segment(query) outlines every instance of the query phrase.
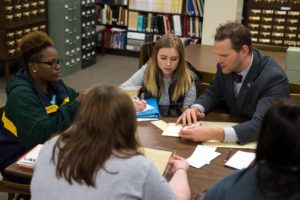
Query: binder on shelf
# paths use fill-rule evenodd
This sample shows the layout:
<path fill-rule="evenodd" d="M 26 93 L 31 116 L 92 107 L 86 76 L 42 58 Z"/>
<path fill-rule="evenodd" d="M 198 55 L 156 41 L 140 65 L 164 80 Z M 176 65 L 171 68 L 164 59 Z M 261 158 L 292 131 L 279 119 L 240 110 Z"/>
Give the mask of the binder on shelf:
<path fill-rule="evenodd" d="M 127 32 L 127 38 L 133 39 L 142 40 L 144 41 L 145 39 L 145 33 L 131 32 L 129 32 L 131 31 Z"/>
<path fill-rule="evenodd" d="M 156 98 L 148 98 L 150 99 L 146 99 L 147 105 L 150 105 L 152 108 L 148 110 L 140 112 L 137 112 L 136 114 L 137 118 L 144 118 L 159 119 L 160 115 L 160 114 Z"/>

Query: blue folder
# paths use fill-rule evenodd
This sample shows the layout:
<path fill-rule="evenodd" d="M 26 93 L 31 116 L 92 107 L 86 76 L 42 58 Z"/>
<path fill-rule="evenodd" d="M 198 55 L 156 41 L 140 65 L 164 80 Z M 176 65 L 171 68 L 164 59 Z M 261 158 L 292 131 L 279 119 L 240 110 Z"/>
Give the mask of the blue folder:
<path fill-rule="evenodd" d="M 148 105 L 150 105 L 154 108 L 143 112 L 140 112 L 136 113 L 137 118 L 148 118 L 159 119 L 160 115 L 158 106 L 156 98 L 148 98 L 150 99 L 145 99 Z"/>

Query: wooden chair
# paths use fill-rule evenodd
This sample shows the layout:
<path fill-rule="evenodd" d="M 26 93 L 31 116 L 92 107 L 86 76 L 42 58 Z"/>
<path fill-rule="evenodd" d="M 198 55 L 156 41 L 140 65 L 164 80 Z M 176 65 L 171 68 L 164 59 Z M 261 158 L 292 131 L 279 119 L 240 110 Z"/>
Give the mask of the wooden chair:
<path fill-rule="evenodd" d="M 14 198 L 15 194 L 21 194 L 30 195 L 30 185 L 25 184 L 21 184 L 9 181 L 5 179 L 1 179 L 3 180 L 0 180 L 0 192 L 8 193 L 8 200 L 12 200 Z"/>
<path fill-rule="evenodd" d="M 290 83 L 289 86 L 290 92 L 290 96 L 289 98 L 300 102 L 300 84 Z"/>
<path fill-rule="evenodd" d="M 153 48 L 155 44 L 155 42 L 147 42 L 149 43 L 145 43 L 140 47 L 139 64 L 139 68 L 143 66 L 149 59 L 152 56 Z"/>

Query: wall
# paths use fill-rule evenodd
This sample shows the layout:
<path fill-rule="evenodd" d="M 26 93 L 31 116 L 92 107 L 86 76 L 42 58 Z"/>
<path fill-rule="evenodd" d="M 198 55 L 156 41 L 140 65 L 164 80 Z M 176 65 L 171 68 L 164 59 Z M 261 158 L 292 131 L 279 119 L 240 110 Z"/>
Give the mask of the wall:
<path fill-rule="evenodd" d="M 203 30 L 202 31 L 202 44 L 207 45 L 213 45 L 214 40 L 213 37 L 215 33 L 215 31 L 219 24 L 229 21 L 236 21 L 241 22 L 242 16 L 243 4 L 243 0 L 206 0 L 204 4 Z"/>

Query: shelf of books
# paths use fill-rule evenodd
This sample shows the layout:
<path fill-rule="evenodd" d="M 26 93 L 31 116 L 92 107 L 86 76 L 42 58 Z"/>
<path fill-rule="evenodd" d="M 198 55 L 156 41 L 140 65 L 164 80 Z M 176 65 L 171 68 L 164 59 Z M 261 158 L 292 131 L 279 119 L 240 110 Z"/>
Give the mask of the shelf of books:
<path fill-rule="evenodd" d="M 105 40 L 104 44 L 106 49 L 120 49 L 126 51 L 138 52 L 142 44 L 146 42 L 155 41 L 162 35 L 168 33 L 172 33 L 180 37 L 186 45 L 192 43 L 200 43 L 202 30 L 203 14 L 204 0 L 139 0 L 107 1 L 103 0 L 101 1 L 96 1 L 97 5 L 97 21 L 99 33 L 98 41 Z M 100 34 L 100 32 L 104 32 L 106 34 Z"/>
<path fill-rule="evenodd" d="M 121 50 L 126 50 L 126 45 L 127 19 L 128 13 L 127 4 L 127 0 L 96 0 L 96 18 L 98 35 L 97 40 L 98 46 L 103 45 L 106 50 L 105 52 L 111 53 L 115 53 L 120 54 Z M 101 43 L 102 39 L 105 41 Z"/>

